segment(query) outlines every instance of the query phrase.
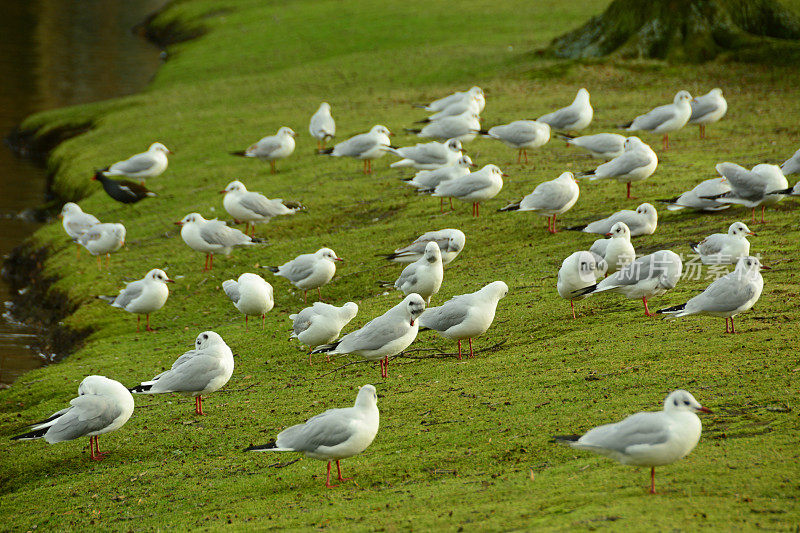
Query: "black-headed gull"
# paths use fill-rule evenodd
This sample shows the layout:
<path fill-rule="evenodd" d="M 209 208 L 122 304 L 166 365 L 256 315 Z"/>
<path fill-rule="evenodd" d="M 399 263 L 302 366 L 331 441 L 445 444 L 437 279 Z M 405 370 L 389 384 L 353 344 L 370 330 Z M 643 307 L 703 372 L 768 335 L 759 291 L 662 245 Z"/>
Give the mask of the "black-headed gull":
<path fill-rule="evenodd" d="M 426 305 L 430 304 L 431 296 L 439 292 L 443 279 L 443 266 L 441 252 L 437 242 L 429 241 L 421 258 L 405 267 L 394 284 L 395 289 L 402 291 L 406 295 L 417 293 L 425 299 Z"/>
<path fill-rule="evenodd" d="M 579 173 L 578 177 L 587 177 L 591 180 L 606 179 L 613 179 L 621 183 L 625 183 L 627 188 L 627 199 L 631 199 L 631 183 L 644 180 L 651 176 L 657 168 L 658 159 L 654 151 L 637 137 L 633 136 L 625 139 L 623 154 L 599 166 L 595 170 Z"/>
<path fill-rule="evenodd" d="M 107 177 L 115 177 L 120 176 L 135 179 L 142 180 L 159 176 L 167 169 L 168 163 L 168 159 L 167 154 L 173 154 L 163 143 L 156 142 L 151 144 L 146 152 L 135 154 L 127 159 L 115 163 L 108 167 L 99 170 L 98 172 Z"/>
<path fill-rule="evenodd" d="M 508 286 L 503 281 L 495 281 L 488 284 L 476 292 L 455 296 L 440 306 L 428 308 L 420 317 L 419 326 L 436 331 L 446 338 L 457 341 L 458 353 L 458 358 L 462 359 L 461 348 L 461 341 L 468 339 L 470 348 L 470 357 L 474 356 L 473 352 L 472 339 L 481 335 L 487 331 L 493 322 L 499 300 L 506 296 L 508 292 Z"/>
<path fill-rule="evenodd" d="M 424 233 L 408 246 L 396 249 L 393 253 L 380 255 L 388 260 L 403 263 L 410 263 L 416 261 L 421 258 L 425 251 L 428 242 L 436 242 L 439 246 L 443 264 L 447 265 L 459 255 L 465 246 L 466 238 L 464 233 L 457 229 L 444 229 Z"/>
<path fill-rule="evenodd" d="M 415 107 L 420 107 L 428 111 L 434 112 L 438 112 L 457 103 L 463 103 L 475 98 L 479 105 L 478 113 L 482 112 L 485 106 L 485 98 L 483 90 L 479 86 L 474 86 L 467 91 L 454 93 L 425 105 L 418 105 Z"/>
<path fill-rule="evenodd" d="M 252 273 L 242 273 L 237 280 L 229 279 L 222 283 L 223 290 L 234 305 L 245 317 L 246 332 L 248 325 L 248 316 L 260 316 L 262 320 L 262 330 L 264 326 L 265 315 L 274 307 L 272 286 L 259 275 Z"/>
<path fill-rule="evenodd" d="M 296 338 L 305 345 L 309 347 L 309 363 L 311 363 L 310 353 L 315 348 L 321 345 L 330 343 L 337 339 L 341 331 L 358 313 L 358 305 L 353 302 L 348 302 L 340 307 L 321 302 L 315 302 L 312 306 L 304 308 L 299 313 L 289 315 L 289 319 L 293 321 L 291 338 Z"/>
<path fill-rule="evenodd" d="M 592 294 L 607 291 L 612 291 L 623 295 L 630 299 L 642 299 L 646 316 L 655 316 L 649 310 L 647 299 L 662 294 L 675 287 L 681 276 L 683 267 L 681 259 L 677 254 L 668 250 L 661 250 L 652 254 L 643 256 L 628 264 L 618 271 L 604 279 L 595 285 L 586 287 L 575 292 L 576 295 Z"/>
<path fill-rule="evenodd" d="M 509 177 L 493 164 L 488 164 L 479 170 L 456 179 L 441 182 L 433 192 L 431 196 L 446 198 L 456 198 L 465 202 L 471 202 L 473 207 L 472 212 L 473 216 L 479 217 L 479 202 L 493 198 L 499 193 L 503 186 L 503 177 Z"/>
<path fill-rule="evenodd" d="M 736 264 L 741 257 L 749 256 L 750 244 L 747 239 L 748 235 L 757 235 L 741 222 L 735 222 L 729 226 L 727 234 L 713 234 L 706 237 L 701 241 L 690 243 L 691 248 L 699 255 L 703 264 Z"/>
<path fill-rule="evenodd" d="M 332 279 L 336 271 L 335 261 L 343 261 L 331 248 L 322 248 L 312 254 L 303 254 L 290 261 L 278 267 L 272 266 L 267 268 L 276 275 L 284 277 L 299 289 L 304 291 L 304 303 L 306 299 L 308 290 L 317 289 L 321 301 L 321 294 L 320 288 Z"/>
<path fill-rule="evenodd" d="M 638 116 L 632 121 L 620 127 L 629 131 L 650 131 L 656 133 L 663 133 L 663 147 L 666 151 L 669 146 L 668 134 L 673 131 L 679 130 L 686 125 L 692 113 L 691 103 L 692 97 L 689 92 L 682 90 L 677 93 L 673 99 L 673 103 L 657 107 L 645 114 Z"/>
<path fill-rule="evenodd" d="M 593 111 L 590 101 L 590 95 L 587 89 L 581 87 L 578 91 L 574 100 L 570 105 L 539 117 L 538 121 L 546 123 L 552 128 L 561 130 L 572 131 L 576 131 L 584 129 L 590 124 L 593 117 Z"/>
<path fill-rule="evenodd" d="M 441 119 L 431 123 L 420 129 L 406 129 L 407 132 L 416 134 L 421 137 L 433 138 L 445 141 L 451 139 L 456 139 L 462 142 L 468 142 L 474 139 L 481 130 L 480 123 L 480 119 L 477 113 L 467 111 L 459 115 L 444 117 Z"/>
<path fill-rule="evenodd" d="M 623 464 L 651 468 L 651 480 L 650 493 L 655 494 L 655 467 L 673 463 L 688 455 L 696 446 L 701 436 L 702 424 L 696 412 L 712 413 L 709 409 L 701 406 L 691 394 L 684 390 L 675 390 L 665 398 L 663 410 L 658 412 L 640 412 L 630 416 L 619 422 L 600 426 L 592 429 L 583 435 L 555 436 L 555 440 L 577 449 L 582 449 L 609 457 Z"/>
<path fill-rule="evenodd" d="M 626 137 L 618 134 L 610 133 L 604 133 L 582 136 L 577 137 L 562 133 L 556 133 L 558 137 L 564 139 L 569 146 L 575 146 L 588 151 L 592 157 L 601 159 L 610 160 L 622 155 L 624 148 L 624 144 Z"/>
<path fill-rule="evenodd" d="M 317 146 L 320 150 L 325 148 L 325 143 L 335 137 L 336 128 L 334 119 L 331 114 L 331 108 L 328 103 L 323 102 L 311 118 L 309 125 L 309 132 L 317 141 Z"/>
<path fill-rule="evenodd" d="M 382 378 L 388 377 L 388 358 L 404 351 L 416 338 L 419 326 L 418 318 L 425 309 L 425 301 L 419 294 L 411 293 L 401 302 L 383 314 L 375 318 L 359 329 L 346 335 L 337 341 L 319 346 L 313 350 L 311 354 L 326 353 L 330 355 L 343 354 L 351 354 L 359 356 L 367 360 L 379 360 Z"/>
<path fill-rule="evenodd" d="M 235 246 L 254 244 L 252 238 L 237 229 L 228 227 L 225 222 L 217 219 L 207 220 L 197 213 L 189 213 L 180 221 L 174 223 L 181 226 L 181 237 L 187 245 L 194 250 L 205 254 L 205 260 L 204 271 L 213 269 L 213 259 L 215 254 L 221 253 L 228 256 Z"/>
<path fill-rule="evenodd" d="M 231 154 L 251 158 L 256 158 L 262 161 L 269 162 L 272 174 L 277 172 L 276 165 L 277 160 L 289 157 L 295 151 L 295 141 L 296 133 L 290 128 L 285 126 L 280 128 L 275 135 L 264 137 L 254 144 L 250 145 L 246 150 L 233 152 Z"/>
<path fill-rule="evenodd" d="M 635 250 L 630 241 L 630 230 L 624 222 L 617 222 L 612 226 L 611 230 L 607 235 L 608 239 L 599 239 L 594 242 L 590 248 L 590 252 L 594 253 L 603 258 L 607 266 L 606 274 L 614 273 L 629 263 L 635 260 L 636 256 Z"/>
<path fill-rule="evenodd" d="M 631 237 L 643 235 L 649 235 L 654 233 L 657 227 L 658 217 L 655 207 L 648 203 L 643 203 L 637 207 L 636 211 L 628 210 L 621 210 L 614 213 L 609 217 L 592 222 L 586 225 L 574 226 L 567 229 L 599 234 L 604 235 L 610 233 L 614 224 L 618 222 L 624 222 L 629 228 Z"/>
<path fill-rule="evenodd" d="M 106 177 L 99 170 L 91 179 L 100 182 L 104 190 L 108 196 L 117 201 L 126 204 L 134 204 L 148 197 L 156 197 L 157 194 L 147 189 L 144 185 L 128 180 L 117 180 Z"/>
<path fill-rule="evenodd" d="M 377 395 L 375 387 L 368 384 L 360 388 L 353 407 L 348 408 L 330 409 L 309 419 L 305 423 L 292 426 L 279 433 L 276 438 L 264 445 L 250 446 L 244 451 L 271 452 L 300 452 L 311 458 L 327 461 L 326 487 L 331 488 L 337 485 L 330 485 L 331 463 L 336 462 L 339 482 L 351 479 L 342 477 L 341 473 L 340 460 L 354 456 L 366 450 L 375 438 L 379 427 L 379 411 L 377 405 Z"/>
<path fill-rule="evenodd" d="M 91 227 L 101 222 L 93 215 L 83 212 L 80 206 L 72 202 L 66 202 L 63 207 L 58 217 L 62 219 L 62 226 L 67 234 L 78 246 L 78 255 L 80 252 L 80 246 L 77 241 L 80 236 Z"/>
<path fill-rule="evenodd" d="M 752 209 L 752 221 L 756 223 L 755 214 L 756 207 L 761 206 L 762 215 L 761 222 L 765 222 L 764 217 L 764 210 L 767 205 L 772 205 L 783 199 L 783 195 L 773 193 L 788 188 L 788 181 L 778 166 L 767 164 L 759 164 L 748 170 L 735 163 L 725 162 L 716 165 L 716 171 L 729 182 L 732 189 L 728 192 L 704 198 L 712 199 L 722 204 L 739 204 Z"/>
<path fill-rule="evenodd" d="M 699 125 L 700 135 L 700 139 L 705 139 L 705 129 L 706 125 L 719 121 L 727 112 L 727 102 L 720 88 L 714 88 L 707 94 L 694 98 L 690 103 L 692 111 L 688 123 Z"/>
<path fill-rule="evenodd" d="M 716 211 L 729 208 L 731 204 L 720 204 L 715 200 L 707 198 L 718 196 L 731 190 L 729 183 L 723 176 L 702 181 L 692 189 L 676 197 L 670 199 L 658 200 L 668 204 L 667 209 L 671 211 L 676 211 L 686 208 L 701 211 Z"/>
<path fill-rule="evenodd" d="M 424 143 L 419 143 L 414 146 L 404 147 L 398 148 L 388 147 L 387 151 L 401 158 L 400 160 L 390 164 L 390 168 L 398 168 L 411 167 L 422 170 L 430 170 L 454 164 L 462 154 L 462 146 L 460 141 L 456 139 L 450 139 L 443 143 L 436 142 Z"/>
<path fill-rule="evenodd" d="M 556 227 L 556 216 L 567 211 L 577 202 L 579 195 L 579 188 L 572 172 L 564 172 L 556 179 L 544 182 L 536 186 L 532 192 L 519 201 L 500 209 L 500 211 L 533 211 L 548 218 L 548 231 L 553 234 L 557 232 Z"/>
<path fill-rule="evenodd" d="M 149 394 L 172 393 L 176 392 L 195 397 L 195 413 L 203 416 L 202 401 L 202 396 L 217 391 L 227 383 L 232 375 L 234 368 L 234 361 L 232 352 L 221 336 L 212 331 L 206 331 L 199 334 L 195 341 L 193 349 L 186 352 L 175 361 L 169 370 L 163 372 L 129 390 L 134 393 Z"/>
<path fill-rule="evenodd" d="M 150 326 L 149 319 L 150 314 L 161 309 L 165 304 L 169 296 L 169 290 L 166 284 L 175 282 L 162 270 L 157 268 L 149 271 L 144 278 L 128 283 L 124 288 L 120 290 L 118 295 L 110 300 L 111 306 L 122 309 L 137 316 L 137 333 L 140 329 L 141 314 L 146 314 L 146 331 L 154 331 Z"/>
<path fill-rule="evenodd" d="M 386 149 L 392 145 L 389 137 L 393 135 L 388 128 L 382 125 L 375 125 L 366 133 L 359 134 L 339 143 L 332 147 L 320 150 L 317 153 L 321 155 L 328 155 L 334 157 L 348 157 L 363 160 L 364 164 L 363 169 L 364 174 L 368 174 L 372 172 L 372 160 L 380 158 L 386 153 Z"/>
<path fill-rule="evenodd" d="M 223 201 L 224 208 L 234 219 L 237 224 L 242 222 L 246 224 L 246 234 L 255 235 L 255 223 L 267 223 L 272 217 L 283 215 L 291 215 L 304 208 L 300 205 L 295 203 L 287 204 L 281 199 L 270 199 L 260 193 L 248 191 L 241 181 L 231 181 L 219 194 L 225 194 Z M 252 234 L 248 231 L 252 224 Z"/>
<path fill-rule="evenodd" d="M 30 432 L 12 437 L 12 440 L 27 440 L 43 438 L 48 443 L 57 443 L 88 436 L 90 440 L 90 457 L 94 460 L 102 460 L 108 453 L 99 451 L 98 436 L 119 429 L 127 422 L 134 410 L 134 400 L 127 388 L 117 381 L 98 375 L 92 375 L 85 378 L 79 386 L 78 392 L 79 396 L 70 401 L 70 406 L 53 414 L 45 420 L 33 426 Z"/>
<path fill-rule="evenodd" d="M 506 145 L 518 151 L 518 157 L 517 164 L 521 163 L 522 156 L 524 155 L 525 163 L 528 164 L 528 157 L 527 150 L 539 148 L 545 144 L 550 140 L 550 126 L 544 122 L 529 120 L 518 120 L 505 125 L 496 126 L 491 128 L 487 131 L 481 131 L 481 133 L 489 137 L 500 141 Z"/>
<path fill-rule="evenodd" d="M 659 310 L 656 313 L 671 315 L 666 318 L 680 317 L 696 314 L 704 314 L 726 318 L 726 333 L 735 333 L 733 322 L 733 317 L 750 309 L 760 297 L 763 289 L 763 280 L 760 270 L 770 270 L 761 264 L 759 258 L 747 256 L 739 259 L 733 272 L 729 273 L 713 282 L 701 293 L 683 304 Z M 727 324 L 730 319 L 730 328 Z"/>
<path fill-rule="evenodd" d="M 596 284 L 598 279 L 606 272 L 606 265 L 602 258 L 590 251 L 579 251 L 573 253 L 563 261 L 558 273 L 556 288 L 558 293 L 561 297 L 570 301 L 572 315 L 575 320 L 574 300 L 579 300 L 588 296 L 583 294 L 575 294 L 579 290 Z"/>
<path fill-rule="evenodd" d="M 470 98 L 463 99 L 451 104 L 439 111 L 422 120 L 414 122 L 418 124 L 425 124 L 437 121 L 450 116 L 460 115 L 466 112 L 474 113 L 479 115 L 483 109 L 485 102 L 484 96 L 475 94 Z"/>
<path fill-rule="evenodd" d="M 797 150 L 794 154 L 781 165 L 781 169 L 784 175 L 786 176 L 800 172 L 800 150 Z"/>
<path fill-rule="evenodd" d="M 420 170 L 413 178 L 403 179 L 405 183 L 415 188 L 421 193 L 432 193 L 439 184 L 446 181 L 462 177 L 470 173 L 470 169 L 476 167 L 469 156 L 463 154 L 453 164 L 440 167 L 434 170 Z M 444 212 L 443 206 L 444 198 L 440 198 L 440 212 Z M 450 199 L 450 208 L 453 209 L 452 204 L 452 199 Z"/>
<path fill-rule="evenodd" d="M 97 262 L 98 268 L 101 268 L 101 261 L 102 255 L 106 254 L 106 260 L 107 267 L 110 262 L 110 254 L 118 250 L 125 244 L 126 232 L 126 228 L 121 223 L 100 223 L 92 226 L 81 234 L 77 239 L 77 243 L 87 249 L 91 255 L 97 256 Z"/>

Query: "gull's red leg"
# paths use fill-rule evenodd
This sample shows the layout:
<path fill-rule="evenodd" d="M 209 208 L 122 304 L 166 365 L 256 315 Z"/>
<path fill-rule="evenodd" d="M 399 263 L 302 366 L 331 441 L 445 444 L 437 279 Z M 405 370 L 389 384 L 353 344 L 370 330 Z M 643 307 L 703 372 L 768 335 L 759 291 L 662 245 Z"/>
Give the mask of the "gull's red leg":
<path fill-rule="evenodd" d="M 651 495 L 656 493 L 655 488 L 655 467 L 651 467 L 651 484 L 650 491 Z"/>
<path fill-rule="evenodd" d="M 146 330 L 149 331 L 153 331 L 149 323 L 149 313 L 147 313 L 146 316 Z"/>
<path fill-rule="evenodd" d="M 470 351 L 470 358 L 473 358 L 474 356 L 472 343 L 472 339 L 470 337 L 469 341 Z"/>
<path fill-rule="evenodd" d="M 649 311 L 649 309 L 646 298 L 647 297 L 643 297 L 642 300 L 644 304 L 645 308 L 645 316 L 649 316 L 647 317 L 653 316 L 656 314 Z"/>
<path fill-rule="evenodd" d="M 141 331 L 140 330 L 140 324 L 141 316 L 139 315 L 137 315 L 137 332 Z"/>
<path fill-rule="evenodd" d="M 731 329 L 731 334 L 736 334 L 734 324 L 733 317 L 730 317 Z"/>
<path fill-rule="evenodd" d="M 327 471 L 326 482 L 325 484 L 327 488 L 332 488 L 337 486 L 339 485 L 331 485 L 330 482 L 331 464 L 330 460 L 327 465 Z"/>
<path fill-rule="evenodd" d="M 459 340 L 457 341 L 458 351 L 458 359 L 461 360 L 462 360 L 461 344 L 461 340 Z"/>
<path fill-rule="evenodd" d="M 245 319 L 246 331 L 248 331 L 248 315 L 245 314 Z"/>
<path fill-rule="evenodd" d="M 340 460 L 337 459 L 336 461 L 338 476 L 338 480 L 341 481 L 345 481 L 352 480 L 352 478 L 343 478 L 342 475 L 340 465 Z"/>
<path fill-rule="evenodd" d="M 574 301 L 572 300 L 570 300 L 571 307 L 573 319 L 576 319 L 576 317 L 574 309 Z"/>

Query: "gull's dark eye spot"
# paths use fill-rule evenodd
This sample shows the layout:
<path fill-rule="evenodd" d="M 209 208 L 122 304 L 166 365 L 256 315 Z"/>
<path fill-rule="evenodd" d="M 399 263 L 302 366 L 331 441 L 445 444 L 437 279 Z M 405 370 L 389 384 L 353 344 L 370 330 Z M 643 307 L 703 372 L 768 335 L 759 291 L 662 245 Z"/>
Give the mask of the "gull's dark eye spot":
<path fill-rule="evenodd" d="M 690 402 L 688 400 L 684 400 L 684 404 L 686 405 L 690 405 Z"/>
<path fill-rule="evenodd" d="M 208 338 L 208 335 L 207 334 L 203 334 L 203 338 L 204 340 Z"/>
<path fill-rule="evenodd" d="M 679 404 L 678 400 L 676 398 L 673 402 L 675 406 L 678 406 Z"/>

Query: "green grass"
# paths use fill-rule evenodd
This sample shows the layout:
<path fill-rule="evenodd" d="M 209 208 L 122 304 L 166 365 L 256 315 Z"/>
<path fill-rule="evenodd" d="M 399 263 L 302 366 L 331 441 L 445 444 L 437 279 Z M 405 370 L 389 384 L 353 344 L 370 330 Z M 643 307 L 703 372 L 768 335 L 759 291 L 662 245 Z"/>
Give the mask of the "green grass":
<path fill-rule="evenodd" d="M 674 134 L 670 152 L 662 153 L 658 137 L 643 135 L 659 153 L 660 167 L 650 179 L 633 187 L 640 201 L 625 201 L 623 185 L 582 181 L 581 199 L 562 221 L 565 226 L 674 194 L 714 175 L 714 163 L 727 160 L 746 165 L 782 161 L 798 147 L 798 72 L 732 64 L 685 67 L 655 63 L 555 63 L 538 61 L 531 51 L 603 8 L 605 3 L 461 1 L 457 7 L 427 2 L 308 2 L 276 3 L 191 0 L 179 3 L 162 16 L 206 25 L 206 37 L 177 46 L 147 92 L 115 101 L 43 113 L 28 120 L 27 127 L 93 122 L 95 129 L 58 147 L 52 158 L 60 194 L 69 197 L 99 191 L 91 171 L 160 140 L 176 152 L 165 175 L 149 183 L 160 195 L 133 210 L 115 205 L 100 191 L 81 202 L 85 210 L 128 226 L 128 246 L 113 256 L 111 269 L 99 272 L 85 254 L 78 260 L 58 223 L 45 226 L 32 240 L 53 250 L 45 269 L 80 307 L 65 324 L 95 329 L 82 348 L 57 365 L 31 372 L 0 394 L 0 511 L 4 529 L 145 529 L 300 528 L 399 530 L 611 529 L 615 530 L 790 529 L 798 523 L 798 380 L 797 201 L 790 199 L 767 211 L 768 224 L 755 224 L 751 250 L 772 266 L 759 304 L 735 321 L 740 334 L 725 337 L 722 318 L 692 317 L 672 322 L 642 316 L 641 302 L 603 294 L 578 303 L 578 321 L 555 291 L 556 273 L 564 257 L 594 241 L 584 233 L 546 234 L 545 219 L 530 213 L 499 213 L 495 210 L 566 169 L 583 170 L 597 164 L 555 140 L 533 155 L 531 166 L 518 166 L 511 150 L 482 138 L 466 146 L 476 163 L 497 163 L 511 178 L 476 220 L 465 203 L 440 216 L 437 199 L 419 198 L 397 180 L 410 174 L 387 169 L 390 157 L 378 161 L 374 176 L 362 176 L 359 162 L 314 157 L 314 142 L 306 133 L 308 118 L 323 99 L 331 103 L 341 139 L 381 122 L 397 133 L 423 115 L 409 106 L 479 83 L 487 91 L 486 125 L 534 116 L 570 102 L 579 86 L 589 87 L 596 112 L 590 133 L 606 131 L 655 105 L 669 101 L 680 87 L 699 94 L 720 85 L 729 99 L 729 115 L 700 143 L 695 127 Z M 491 330 L 475 342 L 478 349 L 506 341 L 502 348 L 459 363 L 452 359 L 395 359 L 384 381 L 374 365 L 356 365 L 331 373 L 342 360 L 310 367 L 302 350 L 288 340 L 288 314 L 303 307 L 300 292 L 261 269 L 275 289 L 276 304 L 263 330 L 244 331 L 243 320 L 220 290 L 221 281 L 326 245 L 347 260 L 323 294 L 330 302 L 356 301 L 361 307 L 348 332 L 399 302 L 399 293 L 383 294 L 376 281 L 394 279 L 401 269 L 374 257 L 425 231 L 455 226 L 467 233 L 467 248 L 448 268 L 436 304 L 500 278 L 511 286 Z M 65 406 L 84 376 L 99 373 L 131 385 L 169 366 L 206 328 L 219 332 L 239 357 L 227 391 L 209 396 L 204 417 L 194 417 L 191 399 L 177 396 L 136 397 L 137 410 L 126 426 L 102 440 L 111 455 L 101 463 L 88 462 L 84 439 L 59 445 L 8 441 L 27 424 Z M 686 388 L 717 414 L 704 417 L 704 436 L 690 457 L 658 471 L 656 496 L 646 495 L 647 472 L 549 443 L 552 434 L 582 431 L 639 410 L 655 410 L 674 388 Z M 240 450 L 329 407 L 348 406 L 365 382 L 377 386 L 382 419 L 377 439 L 365 453 L 342 464 L 357 480 L 332 491 L 324 489 L 324 463 L 291 455 L 247 454 Z M 218 258 L 213 272 L 201 273 L 203 257 L 184 246 L 172 223 L 191 211 L 224 216 L 219 190 L 234 178 L 269 196 L 303 201 L 308 211 L 258 228 L 269 243 Z M 94 299 L 155 267 L 180 277 L 165 308 L 153 316 L 156 333 L 137 335 L 133 317 Z M 714 214 L 662 213 L 657 233 L 634 240 L 639 254 L 666 248 L 688 255 L 687 241 L 724 230 L 735 220 L 749 221 L 749 211 L 736 208 Z M 297 151 L 272 176 L 264 164 L 227 155 L 286 124 L 300 134 Z M 709 283 L 683 279 L 674 291 L 653 300 L 653 309 L 683 302 Z M 451 352 L 455 347 L 427 331 L 411 346 Z M 399 145 L 417 141 L 400 134 Z"/>

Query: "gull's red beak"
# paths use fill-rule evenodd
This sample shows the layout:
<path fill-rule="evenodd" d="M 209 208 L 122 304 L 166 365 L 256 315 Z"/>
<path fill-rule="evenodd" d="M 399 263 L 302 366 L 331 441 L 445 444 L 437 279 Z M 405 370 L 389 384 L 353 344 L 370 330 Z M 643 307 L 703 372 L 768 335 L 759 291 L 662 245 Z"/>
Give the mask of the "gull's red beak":
<path fill-rule="evenodd" d="M 178 221 L 173 223 L 176 225 L 181 226 L 183 225 L 183 222 L 182 221 Z"/>
<path fill-rule="evenodd" d="M 612 236 L 612 233 L 607 233 L 604 235 L 608 237 Z"/>
<path fill-rule="evenodd" d="M 165 281 L 169 283 L 175 283 L 175 280 L 167 278 Z"/>
<path fill-rule="evenodd" d="M 757 233 L 751 231 L 746 234 L 753 236 L 757 236 Z"/>
<path fill-rule="evenodd" d="M 335 257 L 334 260 L 337 261 L 344 261 L 344 259 L 339 257 Z"/>
<path fill-rule="evenodd" d="M 714 412 L 705 407 L 700 407 L 698 410 L 698 411 L 710 414 Z"/>
<path fill-rule="evenodd" d="M 410 323 L 411 326 L 413 326 L 415 321 L 412 319 Z"/>
<path fill-rule="evenodd" d="M 224 194 L 228 192 L 227 190 L 223 190 L 219 191 L 219 194 Z"/>
<path fill-rule="evenodd" d="M 772 270 L 771 267 L 765 266 L 766 265 L 761 265 L 760 270 Z"/>
<path fill-rule="evenodd" d="M 505 173 L 501 173 L 501 176 L 504 177 L 509 177 L 509 175 Z"/>

